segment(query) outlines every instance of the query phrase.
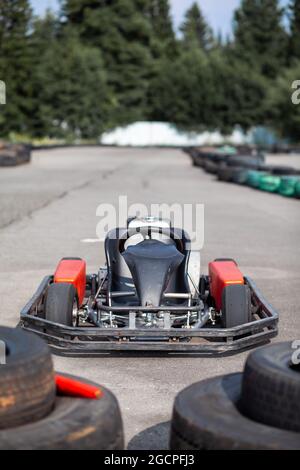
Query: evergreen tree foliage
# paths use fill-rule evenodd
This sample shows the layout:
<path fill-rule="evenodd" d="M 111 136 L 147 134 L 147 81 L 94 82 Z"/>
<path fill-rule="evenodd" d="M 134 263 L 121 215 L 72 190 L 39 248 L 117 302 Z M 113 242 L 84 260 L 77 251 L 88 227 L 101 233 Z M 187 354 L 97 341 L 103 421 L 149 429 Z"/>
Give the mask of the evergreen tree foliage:
<path fill-rule="evenodd" d="M 295 59 L 300 59 L 300 0 L 293 0 L 290 4 L 290 29 L 291 31 L 289 49 L 289 56 L 291 62 Z"/>
<path fill-rule="evenodd" d="M 151 47 L 154 59 L 157 58 L 164 57 L 173 58 L 177 53 L 177 45 L 171 17 L 169 0 L 146 0 L 147 2 L 148 15 L 151 27 Z"/>
<path fill-rule="evenodd" d="M 64 14 L 70 27 L 76 27 L 80 37 L 85 45 L 97 48 L 101 51 L 107 72 L 108 81 L 114 95 L 114 124 L 123 124 L 144 118 L 147 107 L 148 76 L 151 64 L 150 44 L 151 36 L 151 27 L 148 19 L 141 10 L 141 4 L 131 0 L 89 0 L 67 0 L 63 9 Z"/>
<path fill-rule="evenodd" d="M 0 106 L 0 131 L 2 135 L 7 135 L 10 131 L 19 132 L 27 132 L 26 114 L 29 115 L 32 94 L 31 73 L 31 63 L 32 57 L 30 51 L 29 31 L 32 13 L 28 0 L 1 0 L 0 5 L 0 80 L 4 81 L 6 85 L 7 104 L 4 106 Z"/>
<path fill-rule="evenodd" d="M 211 115 L 209 111 L 210 106 L 208 101 L 211 95 L 207 89 L 210 83 L 208 75 L 208 63 L 207 59 L 202 51 L 193 49 L 188 54 L 182 54 L 174 61 L 168 60 L 163 63 L 159 74 L 156 78 L 153 84 L 153 119 L 160 120 L 174 123 L 181 127 L 188 129 L 199 129 L 211 124 Z"/>
<path fill-rule="evenodd" d="M 283 13 L 278 0 L 242 0 L 234 16 L 234 32 L 224 42 L 221 37 L 215 38 L 197 2 L 188 9 L 178 36 L 174 32 L 169 0 L 62 0 L 60 14 L 47 13 L 43 18 L 33 18 L 29 0 L 0 0 L 0 79 L 7 83 L 7 104 L 0 107 L 0 138 L 16 132 L 38 137 L 49 136 L 72 140 L 78 138 L 97 139 L 102 132 L 118 125 L 146 119 L 169 122 L 188 130 L 220 130 L 229 134 L 237 124 L 247 129 L 257 125 L 270 125 L 283 136 L 300 141 L 300 105 L 291 103 L 292 83 L 300 78 L 300 0 L 290 0 L 288 12 L 289 26 L 282 22 Z"/>
<path fill-rule="evenodd" d="M 197 3 L 194 3 L 191 8 L 187 12 L 183 24 L 181 27 L 181 31 L 183 34 L 183 41 L 184 45 L 188 47 L 192 47 L 197 46 L 206 51 L 210 50 L 213 45 L 213 36 L 211 28 L 208 25 Z"/>
<path fill-rule="evenodd" d="M 63 137 L 68 139 L 81 138 L 93 138 L 99 135 L 107 126 L 109 119 L 109 95 L 107 87 L 106 76 L 100 51 L 97 49 L 81 45 L 75 32 L 65 28 L 62 33 L 54 39 L 44 53 L 35 70 L 35 81 L 37 92 L 37 104 L 35 118 L 32 124 L 32 134 L 38 136 Z"/>
<path fill-rule="evenodd" d="M 277 79 L 273 87 L 269 88 L 269 93 L 267 105 L 269 122 L 271 126 L 276 129 L 282 137 L 289 138 L 296 142 L 300 143 L 300 61 L 294 63 L 293 67 L 285 70 Z M 298 81 L 293 89 L 292 86 L 295 81 Z"/>
<path fill-rule="evenodd" d="M 271 78 L 275 78 L 281 67 L 285 65 L 286 56 L 287 35 L 282 25 L 282 19 L 283 11 L 279 6 L 278 0 L 242 0 L 240 8 L 236 10 L 234 20 L 235 45 L 234 49 L 238 58 L 243 61 L 254 67 L 264 76 Z"/>

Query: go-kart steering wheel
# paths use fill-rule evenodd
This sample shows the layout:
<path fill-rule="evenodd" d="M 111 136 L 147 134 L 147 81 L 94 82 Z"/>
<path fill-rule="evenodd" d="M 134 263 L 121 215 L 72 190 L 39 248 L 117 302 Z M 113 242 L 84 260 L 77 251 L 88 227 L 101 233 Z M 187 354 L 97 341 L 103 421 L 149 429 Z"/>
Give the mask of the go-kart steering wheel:
<path fill-rule="evenodd" d="M 129 238 L 137 234 L 141 234 L 145 240 L 147 236 L 151 236 L 151 233 L 158 233 L 162 235 L 165 235 L 170 238 L 174 241 L 178 250 L 182 253 L 184 252 L 184 247 L 182 239 L 178 237 L 175 233 L 173 229 L 163 228 L 152 226 L 146 226 L 142 227 L 128 228 L 119 240 L 119 250 L 122 254 L 125 250 L 125 245 Z"/>

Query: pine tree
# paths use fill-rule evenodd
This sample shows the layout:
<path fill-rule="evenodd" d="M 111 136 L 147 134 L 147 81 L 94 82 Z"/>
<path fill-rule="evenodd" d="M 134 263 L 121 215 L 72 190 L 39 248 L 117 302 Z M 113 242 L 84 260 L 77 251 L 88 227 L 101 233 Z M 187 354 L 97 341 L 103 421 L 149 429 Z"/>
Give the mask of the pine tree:
<path fill-rule="evenodd" d="M 210 113 L 216 116 L 217 124 L 217 128 L 226 133 L 230 133 L 236 125 L 240 125 L 243 129 L 247 130 L 251 127 L 263 123 L 266 107 L 266 97 L 268 86 L 267 80 L 262 77 L 256 70 L 243 61 L 239 61 L 231 57 L 226 50 L 215 49 L 210 55 L 209 60 L 211 71 L 211 86 L 212 94 L 211 98 Z"/>
<path fill-rule="evenodd" d="M 73 140 L 75 137 L 86 138 L 97 138 L 108 124 L 109 116 L 109 95 L 106 80 L 106 76 L 100 51 L 97 49 L 81 45 L 76 33 L 69 28 L 65 28 L 56 38 L 50 42 L 40 59 L 35 71 L 35 81 L 38 92 L 34 126 L 32 131 L 33 135 L 41 136 L 46 135 L 53 137 L 61 137 Z"/>
<path fill-rule="evenodd" d="M 19 132 L 25 132 L 27 129 L 27 121 L 26 117 L 29 113 L 31 102 L 32 91 L 30 82 L 31 76 L 31 59 L 29 37 L 29 31 L 32 12 L 28 0 L 1 0 L 0 5 L 0 80 L 6 82 L 7 104 L 0 107 L 0 122 L 2 135 L 8 135 L 10 131 Z"/>
<path fill-rule="evenodd" d="M 147 0 L 148 4 L 148 14 L 150 19 L 152 31 L 152 50 L 154 54 L 154 57 L 168 56 L 169 58 L 175 56 L 177 52 L 177 45 L 171 17 L 169 0 Z"/>
<path fill-rule="evenodd" d="M 84 44 L 101 50 L 105 66 L 107 70 L 109 84 L 114 95 L 115 123 L 120 124 L 144 118 L 147 106 L 148 77 L 151 61 L 150 43 L 151 39 L 151 27 L 149 19 L 143 14 L 139 5 L 132 0 L 66 0 L 62 10 L 67 19 L 67 24 L 76 28 Z"/>
<path fill-rule="evenodd" d="M 156 111 L 161 97 L 159 93 L 162 89 L 157 87 L 157 82 L 166 69 L 166 64 L 174 60 L 178 57 L 178 44 L 176 39 L 171 16 L 169 0 L 146 0 L 147 4 L 146 10 L 146 14 L 149 19 L 151 26 L 151 40 L 150 44 L 151 58 L 151 64 L 149 70 L 149 85 L 147 97 L 147 113 L 146 118 L 150 120 L 160 120 L 164 118 Z"/>
<path fill-rule="evenodd" d="M 282 20 L 283 10 L 279 7 L 278 0 L 242 0 L 240 8 L 236 10 L 234 19 L 235 47 L 235 53 L 240 60 L 247 62 L 258 70 L 265 76 L 270 78 L 274 78 L 285 63 L 286 55 L 287 36 L 282 25 Z"/>
<path fill-rule="evenodd" d="M 197 46 L 206 51 L 212 48 L 213 42 L 213 34 L 211 29 L 206 22 L 204 17 L 197 3 L 194 3 L 191 8 L 187 11 L 183 25 L 181 27 L 181 31 L 183 34 L 183 42 L 186 46 L 190 47 Z"/>
<path fill-rule="evenodd" d="M 290 21 L 290 29 L 291 31 L 289 49 L 289 57 L 291 61 L 295 59 L 300 59 L 300 0 L 293 0 L 290 4 L 290 10 L 291 14 Z"/>
<path fill-rule="evenodd" d="M 31 86 L 34 91 L 31 102 L 31 111 L 28 117 L 29 133 L 33 136 L 43 137 L 51 132 L 52 126 L 51 122 L 48 128 L 46 125 L 47 119 L 41 111 L 44 105 L 43 100 L 45 97 L 45 87 L 49 86 L 48 80 L 50 83 L 50 91 L 52 87 L 51 83 L 54 78 L 55 70 L 48 70 L 48 77 L 43 76 L 42 71 L 45 64 L 45 57 L 49 58 L 49 51 L 53 51 L 53 49 L 56 45 L 59 37 L 61 33 L 62 27 L 58 17 L 48 10 L 44 18 L 35 17 L 32 23 L 32 32 L 30 38 L 30 42 L 32 62 Z M 58 65 L 60 70 L 64 64 Z M 53 104 L 56 98 L 53 97 Z M 53 114 L 50 112 L 49 117 Z M 57 66 L 57 62 L 54 65 Z"/>
<path fill-rule="evenodd" d="M 213 125 L 215 117 L 210 111 L 211 107 L 211 99 L 213 90 L 211 90 L 211 76 L 206 54 L 198 48 L 194 48 L 183 53 L 174 61 L 170 60 L 164 60 L 159 74 L 153 83 L 153 116 L 155 120 L 171 122 L 184 129 L 193 130 L 202 130 Z"/>
<path fill-rule="evenodd" d="M 291 85 L 296 79 L 300 77 L 300 61 L 295 61 L 292 67 L 284 70 L 269 89 L 268 103 L 269 117 L 269 124 L 273 126 L 278 132 L 280 136 L 288 139 L 292 139 L 295 143 L 299 144 L 300 140 L 300 105 L 292 101 L 292 90 Z M 297 100 L 299 97 L 299 92 L 295 89 Z"/>
<path fill-rule="evenodd" d="M 42 54 L 60 35 L 62 30 L 62 26 L 58 18 L 52 11 L 48 10 L 43 18 L 35 17 L 32 22 L 32 30 L 30 38 L 31 49 L 32 49 L 35 61 L 38 63 Z"/>

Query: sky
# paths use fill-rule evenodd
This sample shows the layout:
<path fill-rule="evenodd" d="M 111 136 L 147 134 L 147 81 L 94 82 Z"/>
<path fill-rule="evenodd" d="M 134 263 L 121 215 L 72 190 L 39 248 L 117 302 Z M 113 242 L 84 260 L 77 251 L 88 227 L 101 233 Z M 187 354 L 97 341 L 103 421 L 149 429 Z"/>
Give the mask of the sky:
<path fill-rule="evenodd" d="M 225 36 L 231 32 L 233 12 L 240 4 L 240 0 L 197 0 L 207 20 L 216 33 L 221 32 Z M 172 13 L 176 27 L 177 29 L 183 19 L 185 11 L 193 4 L 195 0 L 169 0 L 172 7 Z M 59 0 L 30 0 L 37 14 L 43 14 L 48 7 L 54 10 L 58 10 Z M 285 6 L 289 3 L 289 0 L 281 0 L 282 5 Z"/>

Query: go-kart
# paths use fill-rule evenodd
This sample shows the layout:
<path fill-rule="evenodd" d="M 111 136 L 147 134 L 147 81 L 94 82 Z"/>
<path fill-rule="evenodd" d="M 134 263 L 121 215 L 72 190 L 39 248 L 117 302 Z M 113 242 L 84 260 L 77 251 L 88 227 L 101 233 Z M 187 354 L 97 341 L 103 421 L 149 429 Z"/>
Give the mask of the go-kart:
<path fill-rule="evenodd" d="M 45 278 L 33 297 L 21 312 L 20 327 L 38 334 L 46 340 L 56 354 L 74 356 L 95 356 L 114 351 L 145 351 L 169 353 L 187 353 L 211 355 L 236 352 L 267 341 L 276 336 L 278 329 L 278 315 L 260 294 L 252 280 L 242 274 L 234 260 L 228 259 L 217 259 L 209 264 L 208 275 L 200 274 L 200 254 L 191 250 L 190 238 L 183 230 L 174 228 L 163 220 L 151 218 L 141 219 L 129 219 L 126 228 L 118 228 L 109 232 L 105 241 L 106 266 L 100 269 L 97 274 L 86 274 L 86 262 L 78 258 L 65 258 L 60 261 L 54 274 Z"/>

